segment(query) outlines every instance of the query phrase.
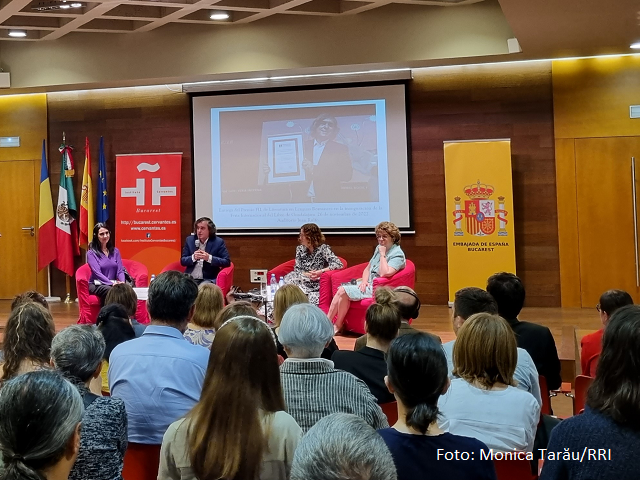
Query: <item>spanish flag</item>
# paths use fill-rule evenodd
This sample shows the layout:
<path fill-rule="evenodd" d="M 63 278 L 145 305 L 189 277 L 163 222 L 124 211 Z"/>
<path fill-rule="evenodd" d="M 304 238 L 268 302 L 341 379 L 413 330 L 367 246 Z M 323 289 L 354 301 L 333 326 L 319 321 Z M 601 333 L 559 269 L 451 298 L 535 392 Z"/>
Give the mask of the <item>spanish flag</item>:
<path fill-rule="evenodd" d="M 89 142 L 88 137 L 86 137 L 85 148 L 85 162 L 81 194 L 80 211 L 80 246 L 88 250 L 88 245 L 92 239 L 94 224 L 94 198 L 92 184 L 91 166 Z"/>
<path fill-rule="evenodd" d="M 51 263 L 57 256 L 55 228 L 55 221 L 53 213 L 53 207 L 49 177 L 46 158 L 46 153 L 45 140 L 43 140 L 42 150 L 41 171 L 41 178 L 39 196 L 39 218 L 38 241 L 38 270 L 41 270 Z"/>

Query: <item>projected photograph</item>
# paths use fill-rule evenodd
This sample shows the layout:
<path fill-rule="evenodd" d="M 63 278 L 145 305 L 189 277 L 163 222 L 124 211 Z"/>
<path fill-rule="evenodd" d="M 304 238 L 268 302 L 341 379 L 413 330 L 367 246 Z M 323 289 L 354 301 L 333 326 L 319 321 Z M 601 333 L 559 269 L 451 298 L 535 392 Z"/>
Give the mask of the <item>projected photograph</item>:
<path fill-rule="evenodd" d="M 386 155 L 384 125 L 379 125 L 377 115 L 381 111 L 374 101 L 368 103 L 360 102 L 353 104 L 342 103 L 334 106 L 288 106 L 259 110 L 222 111 L 219 115 L 219 162 L 222 205 L 314 203 L 355 203 L 378 202 L 380 198 L 379 170 L 386 167 L 386 156 L 382 163 L 379 157 L 380 142 Z"/>

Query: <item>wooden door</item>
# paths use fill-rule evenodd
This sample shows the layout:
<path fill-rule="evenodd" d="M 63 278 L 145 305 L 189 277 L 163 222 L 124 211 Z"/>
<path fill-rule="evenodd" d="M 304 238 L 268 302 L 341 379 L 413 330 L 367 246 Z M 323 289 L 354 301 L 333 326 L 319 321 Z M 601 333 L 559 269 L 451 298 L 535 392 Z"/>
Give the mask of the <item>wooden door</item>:
<path fill-rule="evenodd" d="M 6 299 L 24 291 L 36 288 L 37 260 L 37 247 L 35 233 L 37 226 L 37 214 L 34 175 L 34 161 L 2 161 L 0 165 L 0 204 L 2 211 L 0 218 L 0 299 Z"/>
<path fill-rule="evenodd" d="M 634 203 L 640 205 L 634 197 L 632 166 L 632 157 L 636 157 L 637 169 L 640 173 L 640 137 L 576 139 L 575 145 L 579 246 L 581 293 L 582 307 L 595 307 L 602 293 L 610 289 L 621 289 L 630 293 L 635 301 L 640 301 L 640 280 L 636 258 L 638 250 L 636 227 L 634 219 Z M 636 181 L 640 183 L 640 177 L 636 176 Z M 640 196 L 639 188 L 636 196 Z"/>

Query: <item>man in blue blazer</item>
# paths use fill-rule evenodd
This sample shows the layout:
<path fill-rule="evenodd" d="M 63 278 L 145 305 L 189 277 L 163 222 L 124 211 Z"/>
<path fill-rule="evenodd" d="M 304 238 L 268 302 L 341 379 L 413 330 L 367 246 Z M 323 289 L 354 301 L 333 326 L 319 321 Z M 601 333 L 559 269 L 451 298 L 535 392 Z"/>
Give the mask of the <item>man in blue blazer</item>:
<path fill-rule="evenodd" d="M 216 235 L 216 226 L 209 217 L 201 217 L 195 221 L 194 228 L 196 233 L 187 237 L 182 251 L 181 264 L 186 267 L 185 273 L 191 275 L 197 283 L 208 282 L 215 283 L 218 274 L 221 268 L 230 266 L 230 258 L 224 241 Z"/>

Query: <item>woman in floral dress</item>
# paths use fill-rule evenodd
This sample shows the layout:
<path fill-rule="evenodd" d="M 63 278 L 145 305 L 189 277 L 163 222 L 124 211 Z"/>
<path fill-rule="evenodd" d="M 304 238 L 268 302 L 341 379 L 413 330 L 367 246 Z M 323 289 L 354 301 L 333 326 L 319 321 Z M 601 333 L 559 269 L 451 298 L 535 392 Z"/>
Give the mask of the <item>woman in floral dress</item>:
<path fill-rule="evenodd" d="M 310 223 L 302 226 L 300 232 L 299 240 L 300 244 L 296 249 L 295 264 L 294 270 L 285 276 L 284 281 L 288 284 L 294 284 L 301 288 L 308 297 L 311 304 L 318 305 L 319 301 L 319 297 L 320 277 L 324 272 L 343 268 L 343 263 L 332 251 L 329 245 L 325 244 L 325 238 L 320 229 L 316 224 Z"/>

